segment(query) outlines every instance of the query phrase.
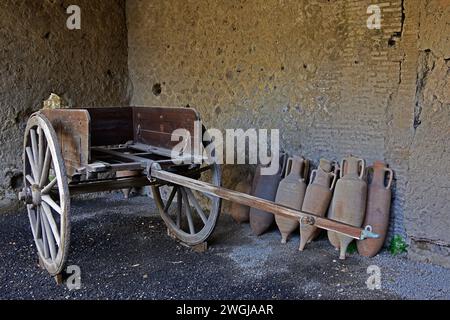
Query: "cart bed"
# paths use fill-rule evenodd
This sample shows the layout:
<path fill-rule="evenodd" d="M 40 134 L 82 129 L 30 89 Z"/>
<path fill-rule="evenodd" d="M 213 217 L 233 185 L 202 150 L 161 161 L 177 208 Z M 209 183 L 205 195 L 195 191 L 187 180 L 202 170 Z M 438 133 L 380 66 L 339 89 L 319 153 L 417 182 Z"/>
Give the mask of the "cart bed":
<path fill-rule="evenodd" d="M 199 115 L 194 109 L 184 108 L 158 107 L 111 107 L 107 108 L 66 109 L 44 110 L 41 112 L 49 119 L 57 134 L 69 178 L 84 170 L 100 171 L 101 162 L 117 164 L 124 164 L 121 170 L 131 170 L 126 164 L 135 163 L 147 157 L 151 160 L 161 160 L 161 157 L 170 158 L 172 148 L 180 141 L 172 141 L 172 134 L 174 130 L 182 128 L 188 131 L 191 137 L 202 133 L 195 132 L 194 123 L 201 120 Z M 109 170 L 116 171 L 121 166 L 112 166 Z M 126 146 L 127 150 L 122 146 Z"/>

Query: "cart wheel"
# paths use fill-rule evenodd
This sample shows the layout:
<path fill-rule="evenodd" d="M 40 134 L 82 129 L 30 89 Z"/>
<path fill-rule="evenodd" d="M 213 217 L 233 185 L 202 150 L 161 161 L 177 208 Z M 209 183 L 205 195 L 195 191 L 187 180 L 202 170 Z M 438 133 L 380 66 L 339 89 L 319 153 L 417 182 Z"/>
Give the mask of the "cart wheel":
<path fill-rule="evenodd" d="M 47 271 L 53 276 L 60 274 L 65 266 L 69 245 L 70 230 L 69 217 L 70 201 L 67 177 L 60 147 L 54 130 L 48 118 L 38 113 L 33 115 L 28 122 L 26 129 L 24 141 L 24 189 L 19 195 L 20 199 L 26 202 L 32 232 L 40 260 Z"/>
<path fill-rule="evenodd" d="M 161 186 L 152 186 L 154 199 L 162 217 L 171 233 L 180 241 L 191 246 L 197 245 L 207 240 L 214 230 L 221 210 L 221 199 L 217 197 L 212 196 L 178 185 L 170 185 L 169 189 L 167 201 L 164 201 L 161 195 Z M 215 163 L 208 165 L 206 163 L 196 169 L 197 175 L 195 178 L 200 181 L 208 182 L 216 186 L 221 186 L 221 170 L 219 165 Z M 176 203 L 173 202 L 176 198 Z"/>

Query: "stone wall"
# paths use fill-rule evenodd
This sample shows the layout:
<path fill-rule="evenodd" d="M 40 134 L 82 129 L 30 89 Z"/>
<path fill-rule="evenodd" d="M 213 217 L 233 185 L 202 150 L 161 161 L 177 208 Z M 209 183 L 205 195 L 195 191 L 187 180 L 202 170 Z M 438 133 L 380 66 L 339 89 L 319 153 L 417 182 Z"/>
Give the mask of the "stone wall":
<path fill-rule="evenodd" d="M 409 179 L 406 197 L 405 227 L 411 240 L 409 255 L 413 258 L 425 261 L 431 261 L 450 267 L 450 114 L 450 1 L 421 1 L 418 8 L 420 12 L 417 73 L 417 84 L 414 99 L 414 126 L 412 142 L 410 148 L 409 171 Z"/>
<path fill-rule="evenodd" d="M 21 184 L 21 161 L 23 133 L 26 121 L 30 114 L 41 108 L 43 100 L 53 92 L 62 96 L 73 106 L 96 106 L 127 105 L 129 100 L 127 58 L 127 36 L 124 0 L 93 1 L 89 0 L 1 0 L 0 5 L 0 158 L 0 210 L 8 208 L 16 204 L 16 193 Z M 71 31 L 66 28 L 66 8 L 73 4 L 81 6 L 82 30 Z"/>
<path fill-rule="evenodd" d="M 167 105 L 196 107 L 209 127 L 224 128 L 281 128 L 283 148 L 292 154 L 302 154 L 316 162 L 322 157 L 338 160 L 350 153 L 364 157 L 370 163 L 377 159 L 386 160 L 396 172 L 391 227 L 391 234 L 407 235 L 411 242 L 411 256 L 447 264 L 449 259 L 418 248 L 417 243 L 436 246 L 433 252 L 447 250 L 449 242 L 449 171 L 448 138 L 449 129 L 448 42 L 449 0 L 359 1 L 291 0 L 207 1 L 182 0 L 164 1 L 127 0 L 127 13 L 129 52 L 129 69 L 134 88 L 132 105 Z M 369 30 L 366 25 L 368 5 L 378 3 L 382 10 L 382 30 Z M 226 167 L 226 185 L 233 187 L 242 172 Z"/>

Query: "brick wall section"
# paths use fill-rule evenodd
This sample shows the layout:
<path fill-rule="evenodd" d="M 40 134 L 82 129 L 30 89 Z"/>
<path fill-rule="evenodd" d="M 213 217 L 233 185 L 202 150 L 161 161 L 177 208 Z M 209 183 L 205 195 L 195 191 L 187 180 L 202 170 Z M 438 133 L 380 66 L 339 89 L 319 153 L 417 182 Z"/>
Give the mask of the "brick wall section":
<path fill-rule="evenodd" d="M 42 107 L 42 101 L 53 92 L 60 94 L 74 106 L 104 106 L 128 104 L 127 36 L 125 10 L 125 2 L 121 0 L 104 1 L 72 0 L 68 1 L 56 0 L 25 1 L 3 0 L 0 3 L 0 153 L 0 211 L 17 204 L 16 195 L 22 179 L 21 174 L 22 169 L 21 160 L 23 133 L 28 116 Z M 66 27 L 66 7 L 76 3 L 82 8 L 82 29 L 78 31 L 69 31 Z"/>

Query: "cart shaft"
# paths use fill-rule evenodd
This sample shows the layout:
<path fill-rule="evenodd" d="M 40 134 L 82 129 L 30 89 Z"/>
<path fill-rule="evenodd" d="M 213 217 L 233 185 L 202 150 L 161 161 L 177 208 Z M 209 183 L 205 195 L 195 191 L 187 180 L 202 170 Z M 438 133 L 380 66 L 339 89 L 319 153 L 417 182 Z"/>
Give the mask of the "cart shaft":
<path fill-rule="evenodd" d="M 313 225 L 319 228 L 336 232 L 350 237 L 356 239 L 362 240 L 368 238 L 377 238 L 377 235 L 364 229 L 352 226 L 344 223 L 318 216 L 305 212 L 294 210 L 271 201 L 252 196 L 247 194 L 216 186 L 209 183 L 199 181 L 183 176 L 162 170 L 156 166 L 152 166 L 150 172 L 151 178 L 157 179 L 190 188 L 203 193 L 226 200 L 269 212 L 273 214 L 298 220 L 305 224 Z"/>

